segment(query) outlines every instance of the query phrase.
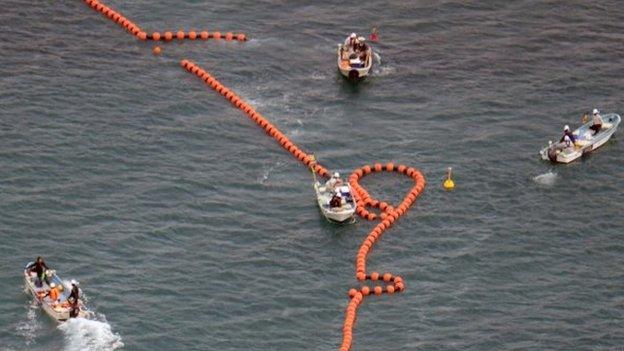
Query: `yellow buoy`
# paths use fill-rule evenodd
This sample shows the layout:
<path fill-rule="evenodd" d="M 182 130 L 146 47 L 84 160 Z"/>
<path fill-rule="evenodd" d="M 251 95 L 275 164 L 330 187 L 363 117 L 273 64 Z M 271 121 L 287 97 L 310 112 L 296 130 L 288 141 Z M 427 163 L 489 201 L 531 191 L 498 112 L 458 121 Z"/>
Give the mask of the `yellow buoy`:
<path fill-rule="evenodd" d="M 454 182 L 451 178 L 452 169 L 450 166 L 447 171 L 447 179 L 444 181 L 443 186 L 446 190 L 453 190 L 455 186 Z"/>

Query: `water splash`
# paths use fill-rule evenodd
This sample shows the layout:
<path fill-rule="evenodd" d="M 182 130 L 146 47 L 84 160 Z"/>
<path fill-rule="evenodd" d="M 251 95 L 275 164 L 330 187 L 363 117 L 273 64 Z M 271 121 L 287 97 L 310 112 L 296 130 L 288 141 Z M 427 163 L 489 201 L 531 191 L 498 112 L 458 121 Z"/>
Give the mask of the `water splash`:
<path fill-rule="evenodd" d="M 66 344 L 64 350 L 69 351 L 101 351 L 111 351 L 120 348 L 124 346 L 119 335 L 112 332 L 111 327 L 106 321 L 104 316 L 100 315 L 97 320 L 90 320 L 82 318 L 70 319 L 57 327 L 64 333 Z"/>
<path fill-rule="evenodd" d="M 19 322 L 16 327 L 16 333 L 21 336 L 24 337 L 26 345 L 30 345 L 34 343 L 39 330 L 43 327 L 42 326 L 37 317 L 38 305 L 36 301 L 32 301 L 29 307 L 27 314 L 26 320 Z"/>
<path fill-rule="evenodd" d="M 381 64 L 381 57 L 377 52 L 373 52 L 373 54 L 375 61 L 376 64 L 379 65 Z"/>
<path fill-rule="evenodd" d="M 554 185 L 558 176 L 557 173 L 554 173 L 550 171 L 549 172 L 535 176 L 533 179 L 534 182 L 540 185 L 546 186 L 550 187 Z"/>

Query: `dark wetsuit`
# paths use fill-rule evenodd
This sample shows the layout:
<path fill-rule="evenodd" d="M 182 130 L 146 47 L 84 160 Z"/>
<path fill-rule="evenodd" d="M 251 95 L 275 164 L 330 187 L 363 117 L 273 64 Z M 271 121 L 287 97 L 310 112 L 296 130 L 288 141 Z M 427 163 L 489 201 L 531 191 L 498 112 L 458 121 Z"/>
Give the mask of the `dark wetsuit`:
<path fill-rule="evenodd" d="M 335 195 L 334 195 L 330 201 L 329 206 L 330 204 L 330 208 L 342 207 L 341 206 L 341 199 L 339 196 Z"/>
<path fill-rule="evenodd" d="M 78 304 L 80 292 L 78 287 L 74 285 L 72 285 L 71 293 L 68 297 L 68 301 L 69 301 L 71 305 L 70 312 L 70 318 L 74 318 L 78 317 L 80 310 L 79 304 Z"/>
<path fill-rule="evenodd" d="M 49 286 L 50 283 L 48 279 L 46 275 L 45 277 L 45 271 L 50 268 L 48 268 L 46 264 L 42 261 L 41 262 L 37 261 L 26 267 L 31 271 L 37 272 L 36 273 L 38 278 L 41 283 L 44 279 Z"/>
<path fill-rule="evenodd" d="M 568 136 L 573 144 L 576 142 L 576 137 L 571 131 L 567 130 L 568 131 L 564 131 L 564 135 L 561 137 L 560 142 L 563 142 L 565 138 L 566 134 Z"/>
<path fill-rule="evenodd" d="M 79 298 L 80 292 L 79 294 L 79 289 L 76 285 L 72 286 L 71 292 L 68 298 L 68 300 L 77 302 Z"/>

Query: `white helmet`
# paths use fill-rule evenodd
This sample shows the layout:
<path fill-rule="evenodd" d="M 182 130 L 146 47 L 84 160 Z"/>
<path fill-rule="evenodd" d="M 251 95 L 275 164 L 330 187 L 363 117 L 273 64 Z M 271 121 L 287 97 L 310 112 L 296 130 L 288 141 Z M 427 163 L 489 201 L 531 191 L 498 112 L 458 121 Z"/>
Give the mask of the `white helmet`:
<path fill-rule="evenodd" d="M 50 285 L 50 288 L 55 288 L 56 286 L 56 284 L 52 282 Z"/>
<path fill-rule="evenodd" d="M 337 172 L 336 171 L 333 175 L 333 177 L 338 178 L 340 177 L 340 174 Z"/>
<path fill-rule="evenodd" d="M 350 38 L 356 38 L 357 37 L 356 33 L 351 33 Z"/>
<path fill-rule="evenodd" d="M 569 126 L 567 125 L 564 126 L 564 131 L 568 131 L 569 130 Z"/>
<path fill-rule="evenodd" d="M 79 282 L 74 279 L 73 279 L 69 282 L 73 285 L 74 285 L 78 286 L 79 284 Z"/>
<path fill-rule="evenodd" d="M 365 38 L 363 37 L 358 37 L 358 39 L 357 37 L 358 41 L 363 42 L 365 41 Z"/>
<path fill-rule="evenodd" d="M 595 108 L 594 107 L 593 112 L 594 116 L 595 114 L 599 114 L 599 110 Z"/>

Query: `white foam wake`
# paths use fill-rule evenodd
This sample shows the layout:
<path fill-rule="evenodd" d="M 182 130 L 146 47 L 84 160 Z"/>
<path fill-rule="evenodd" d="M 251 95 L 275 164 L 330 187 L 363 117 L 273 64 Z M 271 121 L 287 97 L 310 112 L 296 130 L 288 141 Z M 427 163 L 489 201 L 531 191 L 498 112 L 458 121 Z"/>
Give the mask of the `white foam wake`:
<path fill-rule="evenodd" d="M 34 342 L 37 335 L 42 326 L 38 320 L 37 316 L 37 312 L 39 308 L 38 304 L 34 300 L 29 307 L 26 320 L 21 321 L 17 324 L 16 329 L 17 334 L 23 336 L 25 339 L 26 345 L 30 345 Z"/>
<path fill-rule="evenodd" d="M 124 346 L 119 335 L 112 332 L 111 327 L 102 316 L 102 321 L 96 320 L 91 320 L 80 318 L 70 319 L 57 327 L 64 333 L 66 345 L 64 349 L 67 351 L 92 351 L 110 351 L 120 348 Z"/>
<path fill-rule="evenodd" d="M 558 176 L 557 173 L 549 172 L 534 177 L 532 180 L 538 184 L 546 186 L 553 186 Z"/>

